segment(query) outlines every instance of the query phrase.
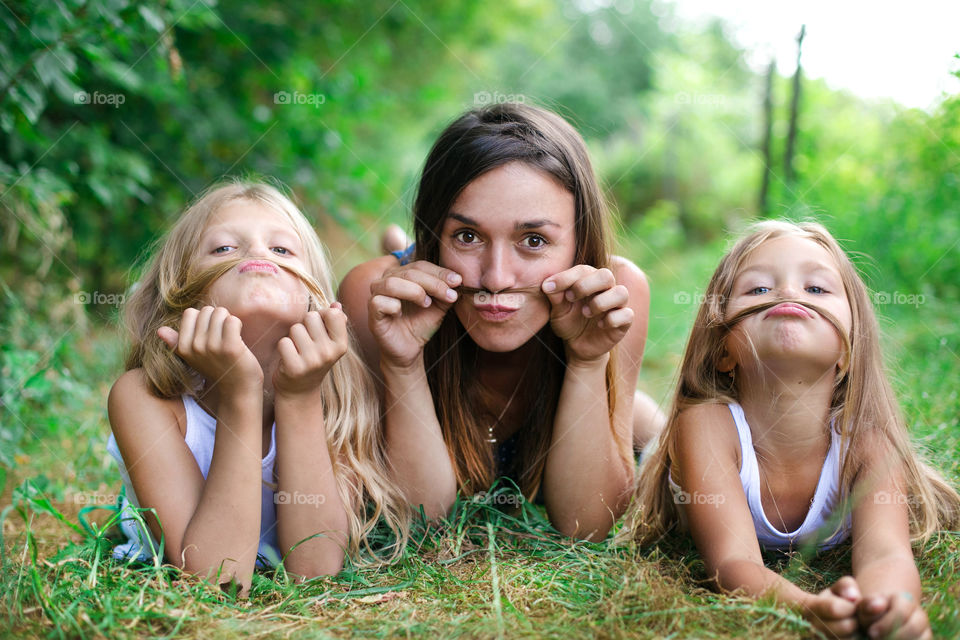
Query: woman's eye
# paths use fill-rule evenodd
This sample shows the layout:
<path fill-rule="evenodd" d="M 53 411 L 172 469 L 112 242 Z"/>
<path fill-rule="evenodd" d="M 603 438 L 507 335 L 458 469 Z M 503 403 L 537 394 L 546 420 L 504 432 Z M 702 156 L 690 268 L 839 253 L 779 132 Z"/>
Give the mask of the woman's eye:
<path fill-rule="evenodd" d="M 462 230 L 455 233 L 453 237 L 460 242 L 466 244 L 470 244 L 474 243 L 477 239 L 477 235 L 473 232 L 468 230 Z"/>
<path fill-rule="evenodd" d="M 753 295 L 761 295 L 770 291 L 768 287 L 759 286 L 753 288 L 749 290 L 748 294 Z"/>
<path fill-rule="evenodd" d="M 531 235 L 524 238 L 523 242 L 527 248 L 539 248 L 547 244 L 546 238 L 538 235 Z"/>
<path fill-rule="evenodd" d="M 221 254 L 226 253 L 231 250 L 232 247 L 228 246 L 224 245 L 226 246 L 221 246 L 214 249 L 213 252 L 215 254 Z"/>
<path fill-rule="evenodd" d="M 280 255 L 289 255 L 290 251 L 284 247 L 273 247 L 271 250 Z"/>
<path fill-rule="evenodd" d="M 826 293 L 826 290 L 821 287 L 814 285 L 806 287 L 806 290 L 810 293 L 817 294 L 821 294 Z"/>

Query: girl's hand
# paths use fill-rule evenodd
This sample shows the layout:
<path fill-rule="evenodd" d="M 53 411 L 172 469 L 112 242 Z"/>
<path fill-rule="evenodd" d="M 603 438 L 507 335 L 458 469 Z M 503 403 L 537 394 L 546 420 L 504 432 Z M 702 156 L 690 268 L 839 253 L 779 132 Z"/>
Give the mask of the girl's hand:
<path fill-rule="evenodd" d="M 864 599 L 859 603 L 858 610 L 860 625 L 871 638 L 913 639 L 917 638 L 928 639 L 933 638 L 927 615 L 909 592 L 900 592 L 889 594 L 873 596 Z"/>
<path fill-rule="evenodd" d="M 857 604 L 861 598 L 860 590 L 854 578 L 847 576 L 839 580 L 830 587 L 811 597 L 805 604 L 803 612 L 804 617 L 819 631 L 829 638 L 855 638 L 858 629 Z"/>
<path fill-rule="evenodd" d="M 380 278 L 370 284 L 372 296 L 369 302 L 369 328 L 380 346 L 381 360 L 386 363 L 401 367 L 409 367 L 420 357 L 424 346 L 439 327 L 446 313 L 459 296 L 453 288 L 460 285 L 463 279 L 459 274 L 426 261 L 418 261 L 407 265 L 389 269 Z"/>
<path fill-rule="evenodd" d="M 566 343 L 568 363 L 597 361 L 615 347 L 626 334 L 634 320 L 634 311 L 627 306 L 629 294 L 626 287 L 617 283 L 612 272 L 605 268 L 599 269 L 586 265 L 578 265 L 544 280 L 542 290 L 549 298 L 551 305 L 551 325 L 554 332 Z"/>
<path fill-rule="evenodd" d="M 339 302 L 333 302 L 329 308 L 308 312 L 302 323 L 295 324 L 290 328 L 289 335 L 280 340 L 277 347 L 280 357 L 280 362 L 273 375 L 273 384 L 277 395 L 290 395 L 317 390 L 331 367 L 348 351 L 347 319 Z"/>
<path fill-rule="evenodd" d="M 183 313 L 178 331 L 165 326 L 158 329 L 157 335 L 192 368 L 205 378 L 208 383 L 231 389 L 245 389 L 255 386 L 263 386 L 263 372 L 257 359 L 241 339 L 242 321 L 223 307 L 204 306 L 200 309 L 188 308 Z"/>

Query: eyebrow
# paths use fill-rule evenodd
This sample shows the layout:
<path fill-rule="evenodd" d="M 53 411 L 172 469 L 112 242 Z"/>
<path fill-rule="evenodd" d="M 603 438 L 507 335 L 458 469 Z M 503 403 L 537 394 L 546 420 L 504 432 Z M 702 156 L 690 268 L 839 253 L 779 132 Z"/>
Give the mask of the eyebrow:
<path fill-rule="evenodd" d="M 825 271 L 833 275 L 839 275 L 838 271 L 830 267 L 823 263 L 815 261 L 806 261 L 800 265 L 801 269 L 811 272 Z M 744 269 L 736 277 L 740 277 L 752 271 L 769 272 L 774 270 L 774 265 L 762 264 L 750 266 Z"/>
<path fill-rule="evenodd" d="M 530 230 L 548 226 L 560 227 L 561 225 L 549 219 L 539 219 L 525 222 L 517 222 L 514 226 L 515 230 L 520 231 Z M 471 226 L 480 226 L 476 220 L 451 211 L 449 217 Z"/>

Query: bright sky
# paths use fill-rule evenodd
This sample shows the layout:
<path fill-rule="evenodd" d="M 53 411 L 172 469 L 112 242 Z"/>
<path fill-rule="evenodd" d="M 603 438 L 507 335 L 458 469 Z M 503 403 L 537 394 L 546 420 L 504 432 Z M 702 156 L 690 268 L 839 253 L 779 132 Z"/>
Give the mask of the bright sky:
<path fill-rule="evenodd" d="M 749 62 L 760 71 L 775 55 L 781 75 L 791 75 L 795 68 L 796 46 L 795 39 L 802 23 L 807 26 L 802 53 L 802 63 L 806 76 L 824 78 L 831 87 L 848 89 L 864 98 L 892 98 L 903 105 L 929 109 L 941 100 L 943 94 L 960 94 L 960 80 L 949 71 L 960 69 L 960 61 L 954 57 L 960 50 L 960 0 L 912 0 L 906 3 L 880 0 L 804 0 L 789 2 L 774 0 L 672 0 L 677 17 L 684 22 L 696 22 L 710 16 L 722 17 L 731 26 L 734 39 L 751 52 Z"/>

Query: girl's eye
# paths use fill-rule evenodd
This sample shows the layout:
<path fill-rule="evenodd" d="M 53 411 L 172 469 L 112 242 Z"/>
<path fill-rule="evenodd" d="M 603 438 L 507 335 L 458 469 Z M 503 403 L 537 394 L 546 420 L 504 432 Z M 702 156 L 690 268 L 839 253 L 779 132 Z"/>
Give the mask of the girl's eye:
<path fill-rule="evenodd" d="M 528 248 L 537 249 L 542 247 L 548 243 L 545 238 L 539 235 L 534 234 L 528 236 L 523 239 L 524 246 Z"/>
<path fill-rule="evenodd" d="M 755 287 L 748 292 L 748 294 L 753 295 L 761 295 L 768 292 L 769 288 L 761 286 L 757 286 L 759 287 Z"/>
<path fill-rule="evenodd" d="M 228 246 L 224 245 L 226 246 L 221 246 L 214 249 L 213 252 L 215 254 L 221 254 L 226 253 L 231 250 L 232 247 Z"/>
<path fill-rule="evenodd" d="M 453 236 L 455 239 L 464 244 L 470 244 L 474 243 L 477 239 L 477 235 L 473 232 L 469 230 L 463 230 L 456 232 Z"/>
<path fill-rule="evenodd" d="M 812 285 L 805 288 L 810 293 L 817 294 L 821 294 L 826 293 L 826 290 L 821 287 L 814 285 Z"/>
<path fill-rule="evenodd" d="M 290 251 L 284 247 L 273 247 L 272 250 L 280 255 L 289 255 Z"/>

